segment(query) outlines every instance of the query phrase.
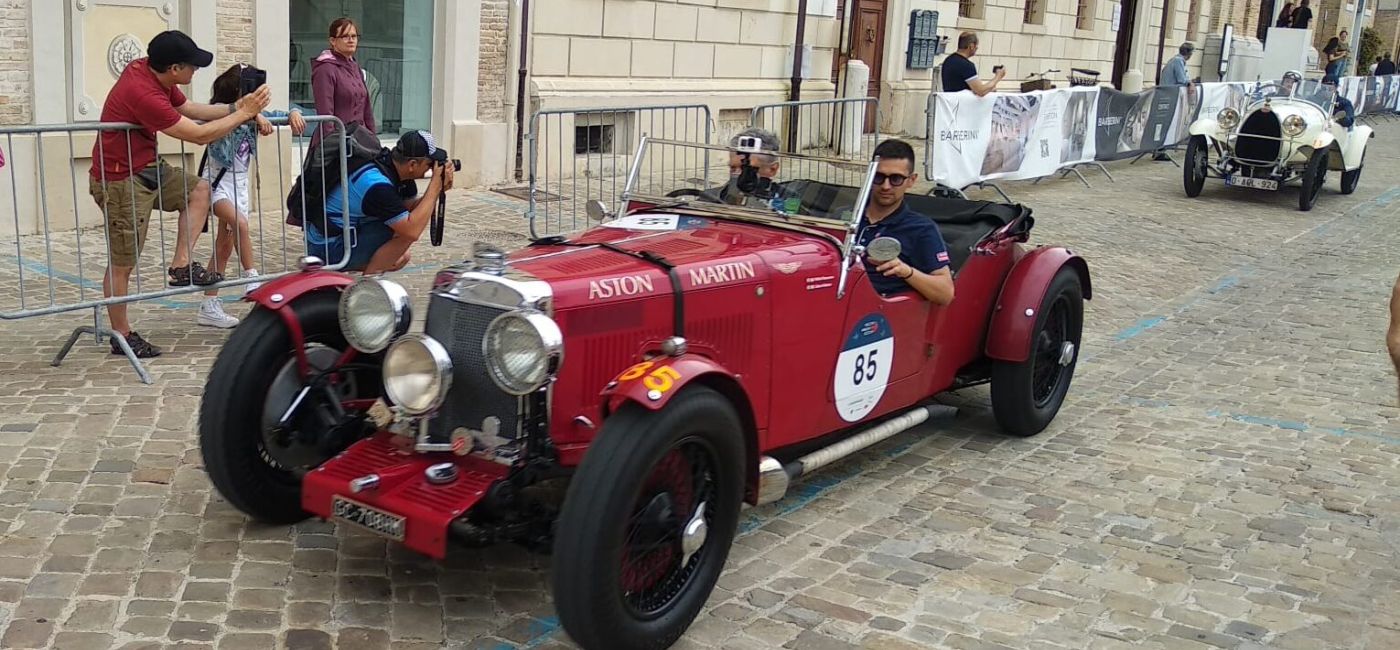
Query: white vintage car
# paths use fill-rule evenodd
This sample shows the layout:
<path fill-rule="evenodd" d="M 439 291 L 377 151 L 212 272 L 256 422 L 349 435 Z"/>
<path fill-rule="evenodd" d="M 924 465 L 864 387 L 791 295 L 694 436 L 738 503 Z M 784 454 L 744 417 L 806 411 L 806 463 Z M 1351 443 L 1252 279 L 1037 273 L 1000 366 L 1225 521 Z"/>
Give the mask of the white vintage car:
<path fill-rule="evenodd" d="M 1299 209 L 1312 210 L 1329 169 L 1342 172 L 1340 188 L 1343 195 L 1355 191 L 1361 174 L 1367 142 L 1373 136 L 1371 127 L 1352 123 L 1338 103 L 1335 87 L 1314 81 L 1303 81 L 1296 72 L 1289 72 L 1280 82 L 1264 82 L 1257 85 L 1246 101 L 1243 112 L 1228 106 L 1214 116 L 1197 119 L 1191 126 L 1183 174 L 1186 196 L 1198 197 L 1207 178 L 1224 178 L 1226 185 L 1274 191 L 1295 180 L 1300 180 Z"/>

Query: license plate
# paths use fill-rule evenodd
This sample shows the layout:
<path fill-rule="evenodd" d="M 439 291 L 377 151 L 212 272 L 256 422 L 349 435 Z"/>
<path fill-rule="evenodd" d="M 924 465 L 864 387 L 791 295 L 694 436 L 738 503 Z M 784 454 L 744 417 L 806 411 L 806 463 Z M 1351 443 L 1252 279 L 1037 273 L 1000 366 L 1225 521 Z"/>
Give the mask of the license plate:
<path fill-rule="evenodd" d="M 1278 190 L 1278 183 L 1276 180 L 1245 177 L 1226 176 L 1226 184 L 1231 186 L 1244 187 L 1263 190 Z"/>
<path fill-rule="evenodd" d="M 387 538 L 403 542 L 406 517 L 396 515 L 338 496 L 333 496 L 332 509 L 332 520 L 351 524 Z"/>

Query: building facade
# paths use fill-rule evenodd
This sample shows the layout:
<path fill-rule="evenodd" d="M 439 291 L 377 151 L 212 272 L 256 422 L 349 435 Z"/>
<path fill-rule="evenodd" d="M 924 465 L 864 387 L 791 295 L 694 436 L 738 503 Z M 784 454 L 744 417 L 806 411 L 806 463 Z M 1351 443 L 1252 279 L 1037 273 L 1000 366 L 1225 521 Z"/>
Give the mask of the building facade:
<path fill-rule="evenodd" d="M 309 61 L 327 46 L 327 25 L 344 14 L 360 22 L 360 59 L 371 82 L 375 113 L 386 140 L 407 129 L 430 128 L 464 165 L 464 183 L 481 186 L 515 181 L 518 139 L 535 111 L 699 102 L 709 105 L 722 133 L 742 125 L 754 106 L 788 100 L 799 0 L 298 0 L 7 0 L 0 3 L 0 36 L 13 46 L 0 51 L 0 125 L 94 121 L 123 61 L 143 54 L 145 40 L 163 29 L 180 28 L 216 54 L 216 65 L 197 74 L 188 95 L 206 99 L 212 79 L 230 64 L 244 61 L 268 70 L 274 108 L 312 109 Z M 1073 67 L 1100 71 L 1100 81 L 1150 85 L 1182 40 L 1200 42 L 1226 22 L 1247 20 L 1259 3 L 1245 0 L 808 0 L 803 34 L 802 98 L 814 100 L 861 93 L 845 87 L 846 62 L 860 60 L 869 71 L 867 94 L 880 100 L 879 132 L 923 136 L 927 98 L 942 58 L 910 57 L 913 21 L 935 17 L 950 54 L 961 31 L 972 30 L 982 35 L 977 63 L 987 77 L 995 64 L 1007 66 L 1004 90 L 1014 90 L 1032 74 L 1052 70 L 1051 79 L 1063 87 Z M 1193 77 L 1202 63 L 1199 56 L 1191 62 Z M 72 165 L 88 165 L 81 152 Z M 32 33 L 63 37 L 34 39 Z"/>

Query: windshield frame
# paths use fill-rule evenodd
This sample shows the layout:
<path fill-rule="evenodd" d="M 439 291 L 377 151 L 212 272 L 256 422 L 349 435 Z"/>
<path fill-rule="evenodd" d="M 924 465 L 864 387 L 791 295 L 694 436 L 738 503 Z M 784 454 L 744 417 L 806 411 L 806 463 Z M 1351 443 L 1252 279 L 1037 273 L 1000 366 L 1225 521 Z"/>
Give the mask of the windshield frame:
<path fill-rule="evenodd" d="M 1262 104 L 1282 99 L 1302 102 L 1315 107 L 1330 115 L 1339 95 L 1339 88 L 1333 84 L 1325 84 L 1315 79 L 1304 79 L 1297 82 L 1290 93 L 1286 95 L 1282 93 L 1283 80 L 1259 81 L 1250 93 L 1250 100 L 1247 105 L 1250 110 Z M 1265 94 L 1265 90 L 1273 89 L 1273 94 Z"/>
<path fill-rule="evenodd" d="M 640 141 L 619 200 L 624 207 L 633 199 L 652 204 L 654 209 L 662 209 L 684 207 L 721 218 L 729 217 L 742 221 L 759 220 L 776 224 L 792 224 L 844 229 L 845 234 L 841 244 L 842 262 L 837 291 L 837 300 L 844 296 L 848 279 L 848 272 L 859 255 L 852 255 L 856 245 L 857 227 L 867 208 L 874 185 L 874 179 L 880 160 L 878 155 L 866 163 L 843 159 L 776 152 L 778 156 L 842 166 L 865 165 L 865 173 L 849 219 L 835 219 L 796 214 L 789 215 L 768 210 L 704 201 L 680 201 L 674 197 L 659 197 L 636 191 L 642 161 L 652 143 L 710 150 L 730 154 L 733 148 L 702 143 L 653 138 L 643 135 Z"/>

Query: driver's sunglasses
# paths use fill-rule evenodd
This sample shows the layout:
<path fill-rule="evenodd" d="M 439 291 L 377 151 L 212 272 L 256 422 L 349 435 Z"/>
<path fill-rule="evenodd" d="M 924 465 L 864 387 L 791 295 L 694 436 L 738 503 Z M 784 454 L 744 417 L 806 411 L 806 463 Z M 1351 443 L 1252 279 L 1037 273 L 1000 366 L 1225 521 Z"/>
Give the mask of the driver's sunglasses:
<path fill-rule="evenodd" d="M 909 178 L 909 176 L 895 174 L 889 175 L 876 172 L 873 178 L 873 186 L 877 187 L 882 185 L 888 180 L 891 187 L 901 187 Z"/>

